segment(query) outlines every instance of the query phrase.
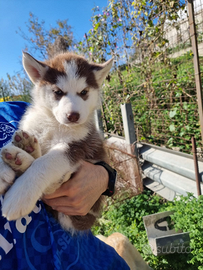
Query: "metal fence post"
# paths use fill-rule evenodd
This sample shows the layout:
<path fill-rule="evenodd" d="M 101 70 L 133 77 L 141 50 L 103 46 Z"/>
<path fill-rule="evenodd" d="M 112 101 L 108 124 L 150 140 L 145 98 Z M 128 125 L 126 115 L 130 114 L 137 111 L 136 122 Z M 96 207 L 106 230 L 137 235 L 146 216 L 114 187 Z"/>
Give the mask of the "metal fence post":
<path fill-rule="evenodd" d="M 96 124 L 98 129 L 103 132 L 103 126 L 102 117 L 101 110 L 99 109 L 95 111 Z"/>
<path fill-rule="evenodd" d="M 131 103 L 124 103 L 126 104 L 121 104 L 121 110 L 123 122 L 125 137 L 126 142 L 130 145 L 132 145 L 133 144 L 135 148 L 133 154 L 135 154 L 137 158 L 138 157 L 137 142 L 136 144 L 137 140 L 134 125 L 133 115 Z"/>
<path fill-rule="evenodd" d="M 201 134 L 202 140 L 203 142 L 203 113 L 202 94 L 202 89 L 201 76 L 199 60 L 198 46 L 197 41 L 197 37 L 195 21 L 194 12 L 194 7 L 193 0 L 188 0 L 188 4 L 189 20 L 190 35 L 192 44 L 192 48 L 194 57 L 193 56 L 195 74 L 195 78 L 197 94 L 198 103 L 198 107 L 200 122 Z"/>
<path fill-rule="evenodd" d="M 200 183 L 201 181 L 199 171 L 198 161 L 197 156 L 196 141 L 194 137 L 193 136 L 191 140 L 192 142 L 192 149 L 194 162 L 195 174 L 196 179 L 197 193 L 198 196 L 201 195 L 201 187 Z"/>

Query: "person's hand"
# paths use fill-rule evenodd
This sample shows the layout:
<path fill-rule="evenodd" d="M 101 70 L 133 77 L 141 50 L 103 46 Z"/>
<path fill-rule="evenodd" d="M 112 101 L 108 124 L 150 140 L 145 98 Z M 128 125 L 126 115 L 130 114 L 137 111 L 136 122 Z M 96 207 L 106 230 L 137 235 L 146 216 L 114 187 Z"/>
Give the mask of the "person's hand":
<path fill-rule="evenodd" d="M 101 166 L 92 164 L 84 161 L 79 169 L 77 173 L 75 173 L 71 179 L 66 182 L 58 189 L 52 194 L 46 195 L 43 197 L 43 201 L 54 209 L 67 215 L 86 215 L 104 191 L 105 192 L 108 186 L 108 173 L 105 168 Z"/>

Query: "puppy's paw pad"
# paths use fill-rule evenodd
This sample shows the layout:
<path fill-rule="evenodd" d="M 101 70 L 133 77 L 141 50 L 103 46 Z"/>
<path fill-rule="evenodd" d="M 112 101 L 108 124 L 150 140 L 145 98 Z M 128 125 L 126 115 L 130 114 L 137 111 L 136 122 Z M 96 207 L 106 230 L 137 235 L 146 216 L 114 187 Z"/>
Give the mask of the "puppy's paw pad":
<path fill-rule="evenodd" d="M 13 158 L 12 154 L 8 152 L 5 151 L 3 155 L 6 160 L 12 160 Z"/>
<path fill-rule="evenodd" d="M 20 148 L 24 150 L 29 153 L 32 153 L 34 151 L 34 147 L 31 145 L 33 145 L 35 140 L 33 139 L 36 139 L 32 137 L 35 137 L 31 135 L 26 132 L 22 131 L 23 130 L 20 130 L 16 131 L 13 137 L 13 143 L 15 146 Z"/>
<path fill-rule="evenodd" d="M 15 149 L 10 149 L 4 148 L 2 151 L 1 156 L 2 154 L 2 158 L 4 161 L 6 163 L 12 167 L 12 165 L 22 165 L 22 161 L 18 155 L 19 153 L 15 151 L 13 150 Z M 12 150 L 14 151 L 9 151 Z"/>
<path fill-rule="evenodd" d="M 17 174 L 21 174 L 23 172 L 31 165 L 34 160 L 33 157 L 23 150 L 11 144 L 2 149 L 1 154 L 3 161 L 13 169 Z"/>
<path fill-rule="evenodd" d="M 31 155 L 35 158 L 39 157 L 41 154 L 40 147 L 38 141 L 36 137 L 30 134 L 29 133 L 22 130 L 17 130 L 19 131 L 16 131 L 13 137 L 13 144 L 17 147 L 21 148 L 22 149 Z"/>

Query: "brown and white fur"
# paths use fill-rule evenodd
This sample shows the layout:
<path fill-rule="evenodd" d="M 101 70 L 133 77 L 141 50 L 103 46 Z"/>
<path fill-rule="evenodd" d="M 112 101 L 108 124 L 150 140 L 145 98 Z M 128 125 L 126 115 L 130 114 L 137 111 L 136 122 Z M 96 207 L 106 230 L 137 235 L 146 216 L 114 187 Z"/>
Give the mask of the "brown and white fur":
<path fill-rule="evenodd" d="M 2 207 L 2 214 L 9 220 L 15 220 L 28 214 L 33 210 L 37 201 L 45 194 L 51 193 L 57 189 L 63 182 L 67 181 L 74 172 L 76 172 L 82 160 L 86 160 L 93 163 L 105 159 L 105 154 L 101 137 L 95 126 L 94 114 L 100 103 L 100 95 L 99 88 L 112 67 L 112 59 L 103 64 L 90 64 L 82 57 L 72 53 L 68 53 L 60 54 L 51 59 L 44 62 L 38 61 L 27 53 L 23 53 L 23 65 L 29 77 L 34 84 L 32 95 L 33 100 L 19 124 L 19 130 L 14 134 L 13 142 L 5 146 L 1 151 L 2 159 L 0 162 L 0 194 L 5 194 Z M 67 216 L 58 212 L 58 218 L 62 227 L 73 232 L 88 229 L 92 226 L 98 213 L 101 199 L 99 199 L 86 216 Z M 15 174 L 21 175 L 14 182 Z"/>
<path fill-rule="evenodd" d="M 102 235 L 98 235 L 97 238 L 98 238 L 107 244 L 113 247 L 116 251 L 126 262 L 130 268 L 130 270 L 149 270 L 151 269 L 143 259 L 139 252 L 137 250 L 130 242 L 128 238 L 122 234 L 117 232 L 114 233 L 110 235 L 111 236 L 106 237 Z"/>

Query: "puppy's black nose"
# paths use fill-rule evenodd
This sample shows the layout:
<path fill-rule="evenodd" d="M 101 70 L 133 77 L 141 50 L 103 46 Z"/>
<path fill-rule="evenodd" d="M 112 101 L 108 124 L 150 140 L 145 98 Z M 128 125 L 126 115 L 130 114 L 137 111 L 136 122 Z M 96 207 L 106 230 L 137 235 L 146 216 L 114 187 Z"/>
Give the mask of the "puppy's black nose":
<path fill-rule="evenodd" d="M 77 122 L 79 120 L 80 116 L 80 114 L 76 112 L 71 112 L 73 113 L 67 114 L 67 119 L 71 122 Z"/>

